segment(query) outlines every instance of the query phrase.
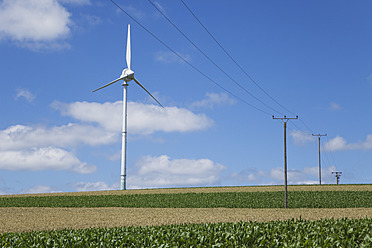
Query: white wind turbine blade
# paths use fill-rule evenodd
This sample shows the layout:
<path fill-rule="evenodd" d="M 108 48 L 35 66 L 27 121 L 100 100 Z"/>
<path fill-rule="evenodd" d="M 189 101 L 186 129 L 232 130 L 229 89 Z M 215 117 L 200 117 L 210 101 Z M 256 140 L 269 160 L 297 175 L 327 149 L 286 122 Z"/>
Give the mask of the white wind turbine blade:
<path fill-rule="evenodd" d="M 123 79 L 123 77 L 121 77 L 117 79 L 99 88 L 91 92 L 95 92 L 106 87 L 115 83 L 118 81 Z"/>
<path fill-rule="evenodd" d="M 143 85 L 141 85 L 137 79 L 133 78 L 134 81 L 144 90 L 157 102 L 160 106 L 164 108 L 162 104 L 160 104 L 160 102 L 147 90 L 146 89 Z"/>
<path fill-rule="evenodd" d="M 130 70 L 131 68 L 131 51 L 130 36 L 130 24 L 128 24 L 128 28 L 127 41 L 126 59 L 128 69 Z"/>

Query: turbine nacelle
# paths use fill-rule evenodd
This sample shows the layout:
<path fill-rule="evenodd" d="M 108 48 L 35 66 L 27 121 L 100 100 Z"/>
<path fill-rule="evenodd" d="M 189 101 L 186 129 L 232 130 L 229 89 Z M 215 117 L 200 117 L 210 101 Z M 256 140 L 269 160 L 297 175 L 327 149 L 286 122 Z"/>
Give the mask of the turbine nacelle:
<path fill-rule="evenodd" d="M 134 72 L 131 70 L 127 68 L 125 68 L 125 70 L 124 68 L 120 77 L 121 78 L 126 82 L 128 82 L 134 79 Z"/>
<path fill-rule="evenodd" d="M 127 68 L 123 69 L 121 76 L 113 81 L 93 91 L 94 92 L 95 92 L 106 87 L 111 85 L 121 80 L 124 80 L 125 82 L 126 83 L 130 81 L 134 80 L 137 85 L 138 85 L 150 96 L 162 107 L 163 107 L 160 103 L 135 77 L 134 79 L 134 72 L 130 69 L 131 67 L 131 60 L 130 31 L 130 25 L 128 25 L 127 45 L 126 58 Z M 124 87 L 127 84 L 123 84 Z"/>

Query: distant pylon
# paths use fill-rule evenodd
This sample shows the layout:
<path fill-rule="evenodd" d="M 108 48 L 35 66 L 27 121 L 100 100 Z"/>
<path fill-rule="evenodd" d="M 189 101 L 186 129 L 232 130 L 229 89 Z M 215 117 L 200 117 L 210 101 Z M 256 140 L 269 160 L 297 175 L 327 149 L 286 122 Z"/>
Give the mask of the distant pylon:
<path fill-rule="evenodd" d="M 342 172 L 336 171 L 337 172 L 332 172 L 333 175 L 334 173 L 336 178 L 337 184 L 338 185 L 339 184 L 339 180 L 341 176 Z"/>

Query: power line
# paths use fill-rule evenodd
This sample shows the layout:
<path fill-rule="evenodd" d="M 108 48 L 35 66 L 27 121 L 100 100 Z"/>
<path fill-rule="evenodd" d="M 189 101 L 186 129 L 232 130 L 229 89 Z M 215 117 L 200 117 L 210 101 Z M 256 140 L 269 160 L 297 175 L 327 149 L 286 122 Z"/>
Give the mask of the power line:
<path fill-rule="evenodd" d="M 114 1 L 110 0 L 113 4 L 123 12 L 136 23 L 141 27 L 154 38 L 179 58 L 207 79 L 226 92 L 230 95 L 235 98 L 254 109 L 267 115 L 271 115 L 270 113 L 249 103 L 233 93 L 214 80 L 199 69 L 178 53 L 170 47 L 138 21 L 122 8 Z M 227 76 L 233 81 L 237 84 L 249 94 L 258 101 L 267 107 L 276 112 L 281 113 L 269 106 L 253 95 L 237 82 L 233 79 L 220 67 L 196 46 L 178 27 L 173 24 L 169 18 L 167 18 L 163 12 L 149 0 L 148 0 L 182 35 L 192 44 L 209 60 Z M 258 87 L 281 107 L 289 112 L 294 113 L 287 109 L 278 102 L 266 92 L 263 88 L 259 86 L 257 82 L 250 77 L 244 70 L 233 58 L 219 43 L 213 36 L 205 27 L 187 6 L 183 0 L 181 0 L 184 5 L 193 15 L 204 28 L 224 51 L 237 65 Z M 305 122 L 301 118 L 300 120 L 301 122 L 312 134 L 313 132 Z M 305 133 L 308 133 L 300 129 L 296 124 L 293 123 L 296 128 Z"/>
<path fill-rule="evenodd" d="M 299 117 L 300 122 L 311 132 L 309 133 L 314 133 L 312 129 L 300 118 Z"/>
<path fill-rule="evenodd" d="M 285 110 L 290 113 L 294 115 L 296 115 L 294 113 L 286 108 L 276 100 L 266 91 L 245 71 L 239 64 L 226 50 L 208 30 L 202 23 L 199 19 L 193 12 L 186 4 L 183 0 L 180 0 L 183 4 L 188 10 L 191 14 L 198 22 L 211 37 L 224 52 L 234 63 L 255 85 L 267 96 L 277 104 Z"/>
<path fill-rule="evenodd" d="M 285 110 L 294 115 L 296 115 L 294 113 L 285 107 L 281 104 L 273 97 L 262 87 L 261 87 L 257 81 L 252 78 L 249 74 L 231 55 L 212 34 L 194 13 L 183 0 L 180 0 L 182 3 L 190 13 L 197 21 L 210 36 L 222 50 L 233 62 L 256 86 L 267 96 L 277 104 Z M 299 118 L 300 121 L 303 125 L 309 132 L 305 132 L 294 123 L 292 123 L 295 127 L 301 131 L 310 135 L 315 132 L 301 119 L 303 118 Z"/>
<path fill-rule="evenodd" d="M 210 81 L 235 98 L 249 106 L 267 115 L 271 115 L 271 114 L 247 102 L 230 91 L 225 88 L 214 80 L 208 76 L 192 64 L 179 54 L 162 41 L 154 34 L 144 26 L 127 12 L 118 5 L 115 1 L 111 0 L 110 0 L 113 4 L 123 12 L 136 23 L 141 27 L 154 38 L 169 50 L 179 58 Z"/>
<path fill-rule="evenodd" d="M 292 125 L 296 128 L 298 129 L 296 130 L 300 130 L 299 131 L 304 133 L 308 135 L 312 135 L 307 132 L 303 130 L 293 122 L 291 122 Z M 291 130 L 295 131 L 292 129 L 291 129 Z"/>
<path fill-rule="evenodd" d="M 216 67 L 231 80 L 243 90 L 252 97 L 259 102 L 270 109 L 275 112 L 283 115 L 282 113 L 268 105 L 255 96 L 246 89 L 234 79 L 224 70 L 198 47 L 188 36 L 184 33 L 166 16 L 164 12 L 159 9 L 151 0 L 148 0 L 149 3 L 166 19 L 179 33 L 197 49 L 200 53 Z"/>
<path fill-rule="evenodd" d="M 325 150 L 324 149 L 324 153 L 329 166 L 331 166 L 332 165 L 328 156 L 328 152 Z M 323 163 L 324 163 L 323 157 L 322 159 Z"/>
<path fill-rule="evenodd" d="M 328 150 L 331 156 L 332 160 L 334 166 L 336 166 L 336 163 L 334 158 L 333 153 L 329 144 L 330 142 L 328 136 L 326 137 L 327 139 Z"/>

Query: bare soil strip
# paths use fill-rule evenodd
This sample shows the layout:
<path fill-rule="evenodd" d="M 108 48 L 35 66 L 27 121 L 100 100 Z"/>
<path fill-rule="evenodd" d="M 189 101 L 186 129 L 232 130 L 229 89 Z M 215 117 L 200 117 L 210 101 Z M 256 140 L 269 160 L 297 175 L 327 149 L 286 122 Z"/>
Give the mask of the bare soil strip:
<path fill-rule="evenodd" d="M 277 220 L 299 219 L 316 220 L 330 218 L 335 218 L 337 219 L 345 217 L 357 219 L 367 217 L 372 218 L 372 208 L 318 209 L 237 209 L 217 208 L 213 209 L 197 208 L 179 208 L 175 209 L 165 208 L 79 208 L 0 208 L 0 233 L 60 229 L 70 228 L 77 229 L 100 227 L 141 226 L 173 224 L 190 223 L 212 223 L 223 222 L 256 221 L 263 222 Z"/>
<path fill-rule="evenodd" d="M 280 191 L 284 191 L 284 186 L 241 186 L 239 187 L 213 187 L 191 188 L 181 188 L 159 189 L 143 189 L 121 190 L 99 191 L 78 192 L 56 193 L 30 194 L 4 195 L 0 195 L 0 197 L 6 197 L 43 196 L 55 196 L 66 195 L 70 196 L 89 195 L 111 195 L 134 194 L 155 194 L 198 193 L 238 192 L 265 192 Z M 288 185 L 288 191 L 372 191 L 372 183 L 367 185 Z"/>

